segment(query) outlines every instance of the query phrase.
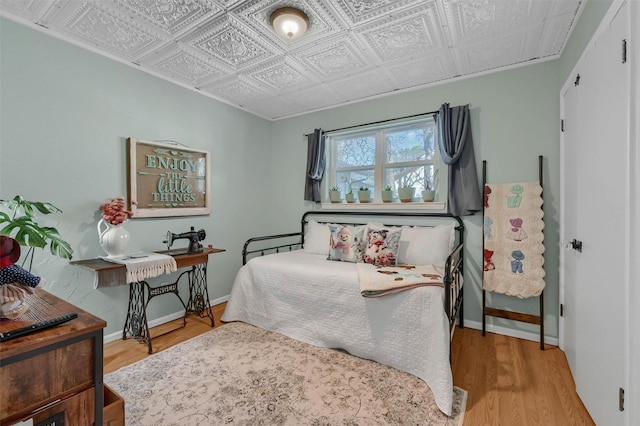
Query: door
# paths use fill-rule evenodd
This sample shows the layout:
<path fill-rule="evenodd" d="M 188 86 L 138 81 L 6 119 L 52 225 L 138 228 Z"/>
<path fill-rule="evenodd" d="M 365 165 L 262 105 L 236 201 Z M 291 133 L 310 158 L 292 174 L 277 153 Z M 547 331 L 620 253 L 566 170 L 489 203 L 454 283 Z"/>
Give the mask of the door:
<path fill-rule="evenodd" d="M 619 409 L 619 389 L 625 386 L 627 358 L 628 354 L 625 340 L 627 312 L 625 297 L 628 287 L 629 211 L 630 207 L 629 140 L 629 64 L 622 61 L 622 40 L 628 39 L 627 22 L 628 5 L 625 3 L 613 19 L 610 25 L 587 50 L 580 60 L 577 71 L 563 96 L 563 113 L 565 117 L 562 153 L 562 183 L 561 240 L 564 246 L 561 271 L 562 290 L 561 294 L 564 311 L 562 344 L 575 380 L 577 392 L 597 425 L 623 425 L 626 417 Z M 575 239 L 582 242 L 581 252 L 571 242 Z"/>

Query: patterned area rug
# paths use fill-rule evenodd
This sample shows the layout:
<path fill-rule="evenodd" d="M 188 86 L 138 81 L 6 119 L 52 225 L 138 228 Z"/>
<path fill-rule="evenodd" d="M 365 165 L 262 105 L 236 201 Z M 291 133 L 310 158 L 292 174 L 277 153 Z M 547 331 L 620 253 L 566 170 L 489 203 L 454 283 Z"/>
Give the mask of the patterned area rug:
<path fill-rule="evenodd" d="M 340 425 L 462 425 L 467 395 L 466 391 L 454 387 L 453 417 L 447 417 L 437 407 L 430 390 L 424 382 L 412 375 L 375 362 L 354 357 L 341 351 L 318 348 L 244 323 L 236 322 L 219 327 L 105 376 L 104 381 L 124 398 L 126 425 L 313 425 L 317 426 Z"/>

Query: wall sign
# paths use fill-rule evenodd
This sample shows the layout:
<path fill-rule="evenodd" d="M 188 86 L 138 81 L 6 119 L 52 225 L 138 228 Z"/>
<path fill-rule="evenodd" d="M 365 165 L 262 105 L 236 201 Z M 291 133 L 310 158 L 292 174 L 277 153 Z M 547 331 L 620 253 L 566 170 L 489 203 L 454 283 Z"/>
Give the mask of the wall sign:
<path fill-rule="evenodd" d="M 131 206 L 134 213 L 133 218 L 199 215 L 205 215 L 210 213 L 210 154 L 206 151 L 198 150 L 178 145 L 146 141 L 134 138 L 128 138 L 128 166 L 129 172 L 128 179 L 129 201 L 135 200 L 137 204 Z"/>

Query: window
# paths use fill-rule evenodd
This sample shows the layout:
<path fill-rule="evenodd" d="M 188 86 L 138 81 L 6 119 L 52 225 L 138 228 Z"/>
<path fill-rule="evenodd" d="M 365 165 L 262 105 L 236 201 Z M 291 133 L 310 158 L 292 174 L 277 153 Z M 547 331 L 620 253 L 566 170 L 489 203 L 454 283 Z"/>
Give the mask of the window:
<path fill-rule="evenodd" d="M 396 195 L 400 187 L 413 187 L 418 198 L 424 189 L 436 189 L 439 159 L 436 146 L 435 133 L 435 122 L 431 116 L 417 120 L 407 121 L 398 121 L 375 127 L 361 128 L 353 130 L 327 134 L 328 148 L 328 187 L 337 187 L 345 194 L 352 190 L 355 194 L 362 187 L 368 187 L 374 197 L 374 202 L 381 202 L 380 191 L 389 185 Z"/>

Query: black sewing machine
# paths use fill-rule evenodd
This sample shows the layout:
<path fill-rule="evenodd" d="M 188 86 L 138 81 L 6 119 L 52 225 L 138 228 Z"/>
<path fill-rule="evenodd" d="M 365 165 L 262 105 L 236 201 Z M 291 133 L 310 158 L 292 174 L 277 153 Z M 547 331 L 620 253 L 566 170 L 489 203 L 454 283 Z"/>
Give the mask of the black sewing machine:
<path fill-rule="evenodd" d="M 199 243 L 206 238 L 206 233 L 204 229 L 195 231 L 193 226 L 190 231 L 184 232 L 179 234 L 175 234 L 169 231 L 167 233 L 167 237 L 163 242 L 167 244 L 167 248 L 171 255 L 182 254 L 187 254 L 198 253 L 203 251 L 203 246 Z M 172 251 L 171 249 L 173 242 L 178 239 L 189 239 L 189 244 L 187 250 Z"/>

